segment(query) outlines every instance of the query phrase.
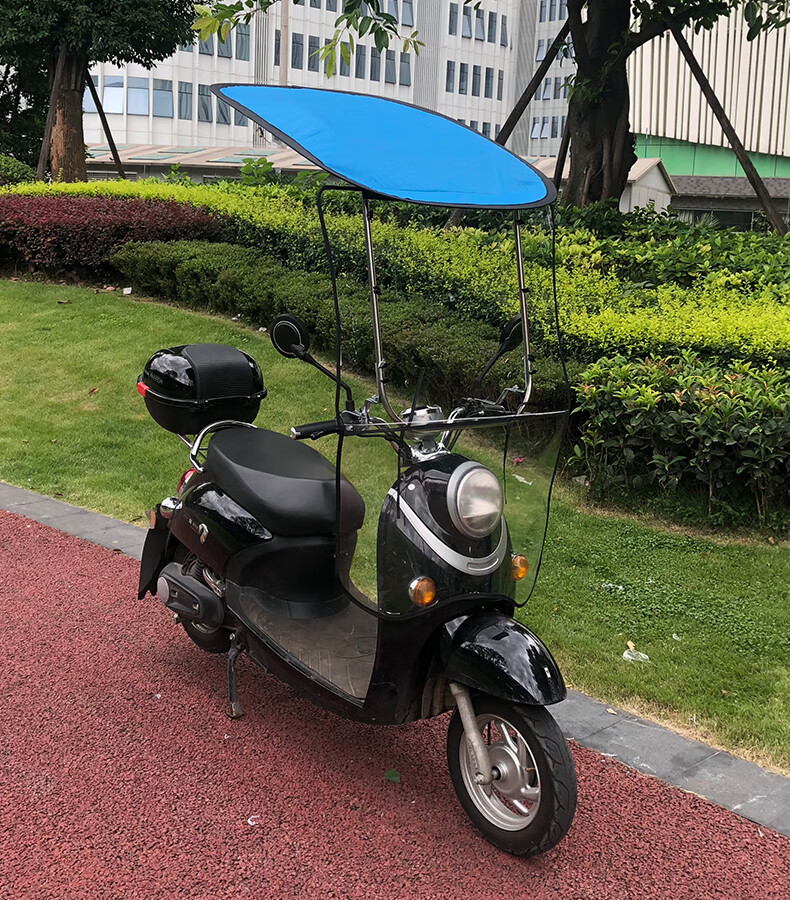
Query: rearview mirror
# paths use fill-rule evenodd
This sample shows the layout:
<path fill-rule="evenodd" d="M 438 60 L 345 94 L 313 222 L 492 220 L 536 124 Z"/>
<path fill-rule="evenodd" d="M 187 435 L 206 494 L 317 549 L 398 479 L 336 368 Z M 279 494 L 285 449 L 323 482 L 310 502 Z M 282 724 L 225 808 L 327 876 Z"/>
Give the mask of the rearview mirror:
<path fill-rule="evenodd" d="M 500 348 L 499 353 L 511 352 L 523 342 L 524 338 L 523 322 L 522 317 L 519 315 L 514 317 L 503 327 L 500 338 Z"/>
<path fill-rule="evenodd" d="M 303 358 L 309 350 L 310 340 L 309 332 L 304 322 L 292 314 L 282 314 L 276 318 L 271 327 L 271 338 L 274 348 L 282 355 L 287 358 Z"/>

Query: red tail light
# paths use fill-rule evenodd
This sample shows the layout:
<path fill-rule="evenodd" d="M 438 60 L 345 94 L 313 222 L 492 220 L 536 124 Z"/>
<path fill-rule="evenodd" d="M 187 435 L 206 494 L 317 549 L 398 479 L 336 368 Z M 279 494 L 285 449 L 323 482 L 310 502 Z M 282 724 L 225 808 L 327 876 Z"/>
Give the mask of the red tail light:
<path fill-rule="evenodd" d="M 190 480 L 197 470 L 194 467 L 187 470 L 182 476 L 178 484 L 177 492 L 180 497 L 182 491 Z"/>

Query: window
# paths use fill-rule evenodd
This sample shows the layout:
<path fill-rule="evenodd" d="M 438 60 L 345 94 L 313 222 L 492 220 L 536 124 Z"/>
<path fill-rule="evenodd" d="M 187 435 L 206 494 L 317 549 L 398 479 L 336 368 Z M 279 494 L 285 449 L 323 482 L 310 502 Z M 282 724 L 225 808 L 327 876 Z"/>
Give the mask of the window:
<path fill-rule="evenodd" d="M 553 116 L 551 120 L 551 138 L 558 138 L 559 120 L 559 116 Z"/>
<path fill-rule="evenodd" d="M 198 40 L 199 48 L 199 53 L 205 55 L 213 55 L 214 50 L 213 41 L 213 34 L 206 40 Z"/>
<path fill-rule="evenodd" d="M 468 64 L 461 62 L 459 72 L 459 85 L 458 90 L 459 94 L 467 94 L 468 86 Z"/>
<path fill-rule="evenodd" d="M 235 126 L 246 126 L 249 124 L 249 120 L 242 112 L 235 108 L 234 113 L 234 122 Z"/>
<path fill-rule="evenodd" d="M 536 56 L 536 61 L 542 61 L 545 57 L 545 43 L 542 39 L 538 41 Z"/>
<path fill-rule="evenodd" d="M 183 52 L 193 53 L 193 43 L 188 43 L 190 44 L 185 44 L 179 45 L 179 49 Z"/>
<path fill-rule="evenodd" d="M 402 86 L 411 86 L 410 53 L 402 53 L 400 55 L 399 83 Z"/>
<path fill-rule="evenodd" d="M 281 33 L 279 29 L 275 30 L 274 53 L 274 66 L 280 66 L 281 37 Z"/>
<path fill-rule="evenodd" d="M 250 24 L 239 23 L 236 28 L 236 59 L 249 61 L 250 57 Z"/>
<path fill-rule="evenodd" d="M 481 8 L 475 9 L 475 39 L 481 41 L 485 41 L 485 29 L 484 12 Z"/>
<path fill-rule="evenodd" d="M 147 78 L 133 77 L 129 77 L 127 81 L 127 113 L 130 115 L 143 115 L 147 116 L 149 112 L 149 82 Z"/>
<path fill-rule="evenodd" d="M 375 48 L 371 48 L 370 71 L 370 80 L 379 82 L 381 78 L 381 58 L 380 51 Z"/>
<path fill-rule="evenodd" d="M 216 121 L 218 125 L 230 125 L 231 119 L 230 106 L 224 101 L 219 98 L 216 98 Z"/>
<path fill-rule="evenodd" d="M 500 101 L 503 99 L 504 83 L 504 71 L 500 69 L 498 73 L 497 94 L 497 100 Z"/>
<path fill-rule="evenodd" d="M 562 116 L 561 121 L 561 130 L 560 135 L 564 135 L 566 129 L 567 117 L 568 116 Z"/>
<path fill-rule="evenodd" d="M 557 17 L 557 0 L 549 0 L 549 21 L 555 21 Z"/>
<path fill-rule="evenodd" d="M 478 130 L 478 121 L 476 120 L 470 120 L 469 127 L 476 131 Z"/>
<path fill-rule="evenodd" d="M 211 99 L 212 97 L 209 85 L 198 84 L 198 121 L 205 122 L 212 122 L 212 104 Z"/>
<path fill-rule="evenodd" d="M 551 99 L 552 89 L 552 79 L 553 78 L 549 77 L 544 80 L 544 83 L 542 97 L 543 100 L 547 100 Z"/>
<path fill-rule="evenodd" d="M 446 92 L 453 93 L 455 89 L 455 77 L 456 65 L 454 61 L 449 61 L 448 59 L 446 67 Z"/>
<path fill-rule="evenodd" d="M 329 11 L 337 11 L 337 0 L 326 0 L 326 9 Z"/>
<path fill-rule="evenodd" d="M 488 66 L 485 71 L 485 81 L 484 96 L 487 98 L 493 98 L 494 69 Z"/>
<path fill-rule="evenodd" d="M 160 117 L 173 118 L 173 85 L 171 80 L 157 79 L 153 78 L 153 117 Z"/>
<path fill-rule="evenodd" d="M 393 16 L 396 22 L 400 20 L 399 19 L 398 0 L 388 0 L 388 10 L 389 15 Z"/>
<path fill-rule="evenodd" d="M 575 58 L 575 52 L 572 37 L 568 37 L 567 43 L 568 51 L 570 58 Z"/>
<path fill-rule="evenodd" d="M 232 38 L 230 32 L 223 43 L 218 34 L 217 56 L 223 58 L 232 58 L 233 54 L 232 49 Z"/>
<path fill-rule="evenodd" d="M 501 125 L 496 123 L 495 128 L 495 138 L 499 138 L 499 137 L 501 130 Z"/>
<path fill-rule="evenodd" d="M 472 90 L 472 95 L 478 97 L 480 96 L 481 79 L 481 67 L 477 65 L 473 65 Z"/>
<path fill-rule="evenodd" d="M 386 52 L 385 69 L 385 83 L 394 84 L 396 83 L 395 51 L 387 50 Z"/>
<path fill-rule="evenodd" d="M 496 43 L 498 17 L 496 12 L 489 12 L 488 17 L 488 27 L 487 40 L 491 43 Z"/>
<path fill-rule="evenodd" d="M 85 86 L 83 97 L 83 112 L 94 113 L 98 111 L 92 95 L 87 85 Z M 90 75 L 94 87 L 98 87 L 98 76 Z"/>
<path fill-rule="evenodd" d="M 540 22 L 545 22 L 547 15 L 547 0 L 540 0 L 539 19 Z"/>
<path fill-rule="evenodd" d="M 555 77 L 554 82 L 553 99 L 561 99 L 562 89 L 562 77 Z"/>
<path fill-rule="evenodd" d="M 326 56 L 324 59 L 324 67 L 323 69 L 325 76 L 328 72 L 328 59 Z M 330 39 L 325 39 L 324 44 L 325 47 L 330 44 Z"/>
<path fill-rule="evenodd" d="M 533 140 L 539 138 L 540 134 L 540 117 L 533 117 L 532 122 L 532 128 L 530 136 Z"/>
<path fill-rule="evenodd" d="M 321 0 L 310 0 L 310 7 L 320 9 L 321 7 Z"/>
<path fill-rule="evenodd" d="M 507 16 L 502 15 L 501 27 L 500 44 L 505 47 L 509 46 L 508 32 L 507 27 Z"/>
<path fill-rule="evenodd" d="M 192 83 L 179 81 L 178 86 L 178 118 L 184 120 L 191 120 L 193 117 L 193 87 Z"/>
<path fill-rule="evenodd" d="M 490 138 L 491 134 L 491 123 L 485 121 L 482 126 L 482 134 L 486 137 Z"/>
<path fill-rule="evenodd" d="M 567 0 L 559 0 L 559 19 L 564 20 L 567 16 Z"/>
<path fill-rule="evenodd" d="M 472 9 L 468 6 L 464 6 L 462 12 L 462 37 L 468 38 L 472 38 Z"/>
<path fill-rule="evenodd" d="M 341 51 L 339 55 L 339 74 L 342 76 L 350 76 L 350 67 L 351 51 L 349 42 L 341 42 Z M 345 61 L 348 57 L 349 62 Z"/>
<path fill-rule="evenodd" d="M 308 39 L 308 52 L 307 67 L 309 71 L 318 72 L 320 60 L 318 54 L 320 47 L 319 37 L 310 35 Z"/>
<path fill-rule="evenodd" d="M 449 20 L 449 35 L 457 35 L 458 31 L 458 3 L 450 3 Z"/>
<path fill-rule="evenodd" d="M 569 84 L 567 80 L 566 80 L 563 85 L 563 98 L 567 99 L 569 96 Z"/>
<path fill-rule="evenodd" d="M 542 119 L 542 124 L 540 138 L 544 139 L 549 137 L 549 130 L 550 126 L 549 123 L 549 117 L 545 116 Z"/>
<path fill-rule="evenodd" d="M 465 120 L 461 118 L 457 119 L 457 120 L 461 125 L 465 125 Z"/>
<path fill-rule="evenodd" d="M 124 81 L 123 76 L 104 76 L 104 87 L 102 97 L 102 103 L 105 113 L 114 113 L 123 114 L 123 107 Z"/>
<path fill-rule="evenodd" d="M 303 69 L 304 44 L 304 38 L 303 34 L 294 32 L 292 35 L 291 58 L 291 65 L 293 69 Z"/>
<path fill-rule="evenodd" d="M 401 24 L 408 26 L 414 26 L 413 0 L 403 0 L 402 7 Z"/>
<path fill-rule="evenodd" d="M 356 48 L 355 63 L 355 77 L 357 78 L 364 79 L 366 72 L 366 65 L 367 61 L 366 56 L 366 47 L 358 45 Z"/>

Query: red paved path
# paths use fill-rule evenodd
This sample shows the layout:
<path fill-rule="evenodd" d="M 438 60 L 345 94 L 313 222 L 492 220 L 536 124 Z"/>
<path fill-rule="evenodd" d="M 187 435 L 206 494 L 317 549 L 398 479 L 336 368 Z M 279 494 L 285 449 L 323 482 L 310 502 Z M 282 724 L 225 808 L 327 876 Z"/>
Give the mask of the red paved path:
<path fill-rule="evenodd" d="M 0 898 L 127 898 L 486 898 L 576 900 L 619 898 L 790 898 L 790 840 L 575 745 L 580 787 L 579 808 L 573 830 L 554 852 L 539 860 L 518 860 L 492 848 L 468 825 L 452 791 L 444 760 L 445 719 L 387 730 L 350 724 L 315 708 L 248 663 L 240 667 L 246 718 L 234 723 L 224 715 L 224 661 L 197 650 L 156 602 L 135 600 L 136 564 L 127 558 L 0 511 Z M 392 766 L 403 774 L 400 786 L 386 782 L 382 774 Z"/>

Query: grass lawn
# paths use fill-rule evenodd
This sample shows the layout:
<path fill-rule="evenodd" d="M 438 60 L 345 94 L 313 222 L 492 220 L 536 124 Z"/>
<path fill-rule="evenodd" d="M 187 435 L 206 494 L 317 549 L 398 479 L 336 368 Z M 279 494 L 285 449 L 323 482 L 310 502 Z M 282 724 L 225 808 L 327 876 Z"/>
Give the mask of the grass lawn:
<path fill-rule="evenodd" d="M 609 702 L 623 704 L 750 757 L 790 771 L 790 549 L 786 543 L 720 540 L 685 534 L 630 518 L 587 511 L 565 488 L 554 502 L 544 563 L 536 591 L 521 616 L 544 639 L 560 663 L 569 683 Z M 329 382 L 314 370 L 276 355 L 265 335 L 227 321 L 110 293 L 46 284 L 0 281 L 0 479 L 143 525 L 145 510 L 172 491 L 187 461 L 184 445 L 152 423 L 134 386 L 147 358 L 160 347 L 198 341 L 228 342 L 250 351 L 260 362 L 270 392 L 257 423 L 284 432 L 293 424 L 325 419 L 332 415 L 333 391 Z M 365 448 L 350 448 L 351 475 L 368 503 L 368 522 L 375 526 L 376 512 L 395 477 L 395 455 L 382 441 L 356 441 Z M 373 529 L 362 544 L 358 561 L 362 588 L 368 587 L 374 570 Z M 528 509 L 509 503 L 508 518 L 517 548 L 530 528 Z M 621 657 L 629 640 L 651 657 L 649 664 L 627 663 Z M 373 392 L 370 384 L 354 378 L 357 399 Z"/>

